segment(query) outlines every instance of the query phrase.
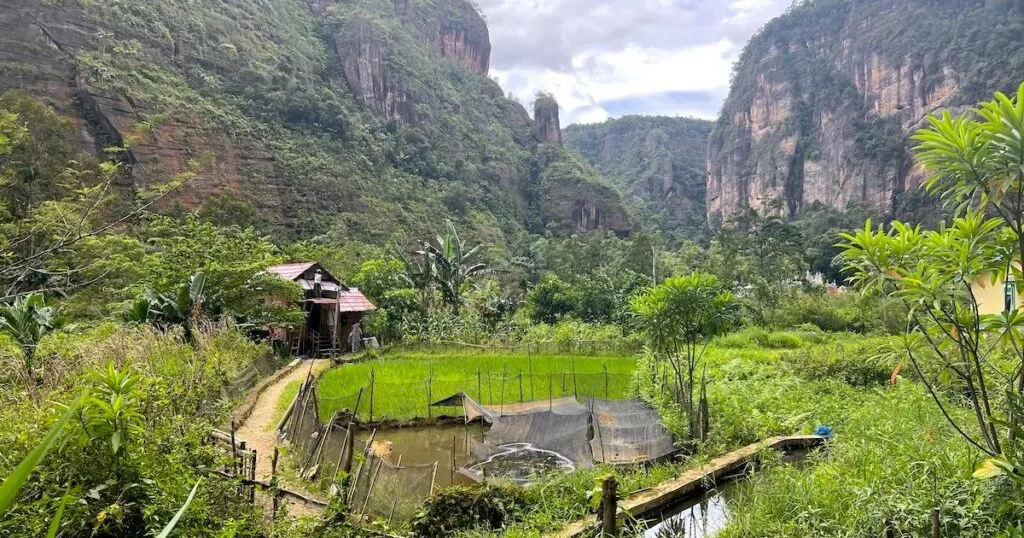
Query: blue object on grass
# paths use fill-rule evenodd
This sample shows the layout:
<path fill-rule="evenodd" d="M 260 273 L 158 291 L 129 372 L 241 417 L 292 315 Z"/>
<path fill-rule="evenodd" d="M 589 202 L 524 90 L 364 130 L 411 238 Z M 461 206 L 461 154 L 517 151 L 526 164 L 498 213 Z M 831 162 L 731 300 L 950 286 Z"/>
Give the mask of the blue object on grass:
<path fill-rule="evenodd" d="M 825 426 L 823 425 L 818 427 L 815 431 L 815 435 L 822 437 L 827 440 L 832 440 L 834 437 L 833 429 L 829 426 Z"/>

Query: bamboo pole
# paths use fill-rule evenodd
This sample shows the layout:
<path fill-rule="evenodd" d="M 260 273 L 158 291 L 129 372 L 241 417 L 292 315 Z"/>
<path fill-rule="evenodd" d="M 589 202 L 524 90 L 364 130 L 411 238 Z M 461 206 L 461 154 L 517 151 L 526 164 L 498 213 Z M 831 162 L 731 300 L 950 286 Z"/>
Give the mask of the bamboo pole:
<path fill-rule="evenodd" d="M 453 437 L 451 448 L 451 452 L 450 461 L 451 465 L 450 474 L 450 481 L 449 485 L 454 485 L 455 478 L 456 458 L 456 443 L 457 439 L 455 435 Z"/>
<path fill-rule="evenodd" d="M 370 383 L 369 406 L 369 422 L 373 421 L 374 402 L 375 384 L 375 370 L 371 368 L 370 377 Z"/>
<path fill-rule="evenodd" d="M 230 430 L 231 458 L 231 470 L 232 474 L 237 474 L 236 463 L 236 455 L 234 447 L 236 447 L 236 439 L 235 435 L 236 425 L 234 416 L 232 416 L 230 426 Z"/>
<path fill-rule="evenodd" d="M 433 469 L 430 490 L 430 494 L 432 495 L 434 491 L 434 489 L 436 478 L 436 474 L 438 465 L 436 461 L 433 466 Z"/>
<path fill-rule="evenodd" d="M 534 381 L 534 372 L 532 366 L 532 355 L 528 355 L 528 364 L 529 370 L 530 388 L 531 400 L 535 400 Z"/>
<path fill-rule="evenodd" d="M 355 408 L 352 410 L 352 414 L 353 418 L 358 419 L 358 410 L 360 406 L 363 393 L 365 387 L 360 387 L 359 391 L 357 395 L 357 399 L 355 404 Z"/>
<path fill-rule="evenodd" d="M 258 460 L 257 450 L 253 449 L 250 469 L 249 476 L 250 480 L 255 482 L 257 478 L 256 473 L 257 462 Z M 250 490 L 250 503 L 255 504 L 256 487 L 253 485 Z"/>
<path fill-rule="evenodd" d="M 277 470 L 279 454 L 279 450 L 275 445 L 271 465 L 272 466 L 271 473 L 271 483 L 274 487 L 271 493 L 272 495 L 272 520 L 276 520 L 279 507 L 279 496 L 276 490 L 277 480 Z"/>
<path fill-rule="evenodd" d="M 367 493 L 363 504 L 359 514 L 360 518 L 365 515 L 365 511 L 372 493 L 373 488 L 375 484 L 376 480 L 379 475 L 380 469 L 384 462 L 383 458 L 378 458 L 378 463 L 375 472 L 371 475 L 371 479 L 369 483 Z"/>
<path fill-rule="evenodd" d="M 524 402 L 523 378 L 523 376 L 522 369 L 521 371 L 520 369 L 519 376 L 519 383 L 520 403 Z"/>

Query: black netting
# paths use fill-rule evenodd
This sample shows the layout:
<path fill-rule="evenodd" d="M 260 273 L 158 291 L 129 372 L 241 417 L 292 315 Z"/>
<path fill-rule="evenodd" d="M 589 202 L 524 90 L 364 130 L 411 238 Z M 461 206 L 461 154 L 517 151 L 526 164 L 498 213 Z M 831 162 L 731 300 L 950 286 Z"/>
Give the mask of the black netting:
<path fill-rule="evenodd" d="M 233 378 L 222 386 L 221 394 L 224 399 L 233 399 L 242 397 L 252 388 L 256 385 L 259 380 L 275 372 L 280 367 L 280 363 L 277 357 L 273 354 L 268 353 L 260 356 L 251 364 L 241 371 Z"/>
<path fill-rule="evenodd" d="M 591 444 L 595 461 L 611 464 L 639 463 L 657 460 L 674 453 L 675 449 L 671 434 L 662 425 L 658 412 L 638 401 L 621 401 L 591 400 L 588 402 L 593 414 L 593 437 Z"/>
<path fill-rule="evenodd" d="M 408 466 L 390 462 L 385 458 L 370 455 L 358 470 L 354 480 L 350 498 L 351 512 L 360 516 L 367 516 L 373 519 L 381 519 L 391 522 L 402 522 L 412 517 L 431 493 L 436 476 L 437 464 Z"/>
<path fill-rule="evenodd" d="M 298 465 L 304 466 L 318 445 L 320 437 L 323 432 L 323 426 L 319 419 L 319 408 L 314 384 L 307 382 L 300 389 L 290 416 L 283 433 L 283 440 L 289 442 Z"/>

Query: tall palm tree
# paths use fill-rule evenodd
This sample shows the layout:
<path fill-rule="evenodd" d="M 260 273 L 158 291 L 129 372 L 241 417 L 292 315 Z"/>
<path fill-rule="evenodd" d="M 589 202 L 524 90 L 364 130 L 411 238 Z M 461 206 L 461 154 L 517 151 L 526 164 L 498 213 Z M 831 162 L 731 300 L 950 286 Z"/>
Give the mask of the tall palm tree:
<path fill-rule="evenodd" d="M 423 261 L 420 265 L 420 281 L 428 288 L 435 284 L 441 293 L 442 301 L 454 311 L 458 312 L 463 303 L 462 293 L 465 285 L 470 279 L 487 271 L 487 266 L 483 263 L 476 263 L 474 260 L 480 252 L 483 245 L 470 248 L 459 236 L 455 227 L 451 221 L 447 221 L 448 232 L 443 236 L 437 236 L 436 244 L 426 241 L 417 253 Z"/>
<path fill-rule="evenodd" d="M 25 370 L 30 380 L 32 378 L 35 355 L 39 343 L 43 336 L 52 329 L 55 313 L 53 308 L 46 306 L 44 294 L 39 293 L 31 293 L 16 298 L 12 303 L 0 306 L 0 331 L 12 337 L 21 346 Z"/>

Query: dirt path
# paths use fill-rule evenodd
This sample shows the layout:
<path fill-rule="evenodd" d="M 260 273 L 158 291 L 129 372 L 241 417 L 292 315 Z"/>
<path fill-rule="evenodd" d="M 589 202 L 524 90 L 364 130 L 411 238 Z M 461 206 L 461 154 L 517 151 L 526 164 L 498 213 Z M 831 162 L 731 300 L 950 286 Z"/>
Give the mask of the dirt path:
<path fill-rule="evenodd" d="M 257 478 L 261 480 L 270 478 L 271 472 L 271 462 L 276 442 L 276 433 L 275 428 L 278 417 L 278 406 L 281 396 L 288 385 L 293 382 L 302 382 L 310 371 L 310 361 L 302 361 L 287 374 L 282 377 L 275 383 L 265 388 L 259 396 L 249 418 L 236 429 L 236 437 L 246 441 L 248 448 L 257 450 Z M 331 364 L 331 360 L 315 360 L 312 365 L 312 371 L 315 375 L 329 368 Z"/>

